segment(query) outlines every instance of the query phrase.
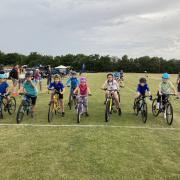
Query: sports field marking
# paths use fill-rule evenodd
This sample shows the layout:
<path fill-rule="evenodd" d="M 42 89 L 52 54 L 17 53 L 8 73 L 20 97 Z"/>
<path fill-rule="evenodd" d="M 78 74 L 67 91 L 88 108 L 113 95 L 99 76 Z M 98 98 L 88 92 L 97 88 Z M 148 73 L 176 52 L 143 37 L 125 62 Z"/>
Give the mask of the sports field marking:
<path fill-rule="evenodd" d="M 173 127 L 165 128 L 150 127 L 138 126 L 122 126 L 106 125 L 74 125 L 76 124 L 72 125 L 59 125 L 43 124 L 45 125 L 39 124 L 0 124 L 0 127 L 10 126 L 19 127 L 69 127 L 86 128 L 102 128 L 100 127 L 105 128 L 118 128 L 135 129 L 140 129 L 157 130 L 172 130 L 170 131 L 176 130 L 180 130 L 180 128 L 171 128 Z"/>

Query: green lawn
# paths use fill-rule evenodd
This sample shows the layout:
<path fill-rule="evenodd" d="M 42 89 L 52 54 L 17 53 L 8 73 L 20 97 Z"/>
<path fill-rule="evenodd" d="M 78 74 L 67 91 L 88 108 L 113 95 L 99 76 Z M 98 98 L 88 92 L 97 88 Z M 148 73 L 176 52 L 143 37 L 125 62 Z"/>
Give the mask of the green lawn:
<path fill-rule="evenodd" d="M 90 117 L 82 119 L 81 125 L 105 125 L 107 126 L 89 127 L 71 127 L 51 126 L 53 127 L 41 126 L 0 126 L 0 179 L 54 179 L 100 179 L 104 180 L 109 179 L 146 179 L 174 179 L 180 179 L 180 101 L 175 101 L 173 97 L 172 100 L 175 112 L 175 119 L 171 127 L 168 126 L 162 117 L 154 118 L 151 113 L 151 106 L 149 101 L 149 114 L 147 123 L 143 124 L 140 118 L 135 116 L 132 109 L 133 100 L 135 96 L 135 90 L 140 74 L 127 74 L 126 79 L 126 87 L 121 91 L 122 107 L 123 116 L 119 118 L 117 114 L 113 114 L 111 121 L 107 123 L 104 122 L 104 104 L 103 106 L 104 95 L 100 88 L 105 80 L 105 74 L 87 74 L 92 92 L 93 96 L 89 98 L 89 107 Z M 36 117 L 34 121 L 29 118 L 25 118 L 24 124 L 47 125 L 47 116 L 49 96 L 45 90 L 38 98 Z M 63 118 L 57 116 L 51 125 L 76 125 L 76 114 L 75 110 L 69 111 L 66 105 L 66 116 Z M 153 94 L 155 97 L 160 79 L 160 75 L 150 75 L 149 82 Z M 15 116 L 10 116 L 5 113 L 5 117 L 0 124 L 15 124 Z M 172 78 L 175 83 L 176 76 L 174 75 Z M 67 88 L 66 94 L 69 92 Z M 67 98 L 65 100 L 67 106 Z"/>

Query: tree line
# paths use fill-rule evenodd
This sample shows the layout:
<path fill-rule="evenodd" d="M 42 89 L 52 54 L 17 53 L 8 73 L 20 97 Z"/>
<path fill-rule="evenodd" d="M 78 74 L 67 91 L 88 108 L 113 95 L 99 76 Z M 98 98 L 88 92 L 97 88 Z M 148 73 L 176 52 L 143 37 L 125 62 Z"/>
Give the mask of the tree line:
<path fill-rule="evenodd" d="M 147 56 L 136 58 L 130 58 L 126 55 L 125 54 L 122 58 L 109 56 L 109 55 L 105 56 L 101 56 L 97 54 L 91 55 L 78 54 L 76 55 L 70 54 L 58 56 L 53 57 L 53 56 L 46 55 L 42 55 L 36 52 L 33 52 L 28 55 L 26 55 L 15 53 L 7 53 L 7 54 L 0 51 L 0 64 L 2 64 L 6 66 L 11 66 L 16 64 L 21 65 L 27 65 L 30 67 L 41 65 L 45 66 L 50 64 L 53 68 L 59 65 L 70 66 L 75 70 L 79 71 L 80 70 L 81 70 L 83 64 L 85 64 L 86 68 L 87 71 L 92 72 L 104 72 L 124 70 L 126 72 L 135 72 L 140 73 L 146 71 L 150 73 L 160 73 L 164 72 L 173 73 L 179 73 L 180 71 L 180 60 L 173 59 L 169 60 L 164 59 L 161 57 L 151 57 Z"/>

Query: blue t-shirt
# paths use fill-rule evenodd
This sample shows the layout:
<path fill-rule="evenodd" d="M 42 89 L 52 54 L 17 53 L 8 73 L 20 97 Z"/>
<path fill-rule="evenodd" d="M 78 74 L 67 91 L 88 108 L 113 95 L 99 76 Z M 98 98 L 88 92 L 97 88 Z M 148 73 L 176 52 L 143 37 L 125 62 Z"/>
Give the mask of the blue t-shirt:
<path fill-rule="evenodd" d="M 33 96 L 37 96 L 38 93 L 37 88 L 32 86 L 32 84 L 26 81 L 25 83 L 24 81 L 23 87 L 27 93 L 29 95 Z"/>
<path fill-rule="evenodd" d="M 143 86 L 142 86 L 139 84 L 138 83 L 137 92 L 138 92 L 142 95 L 145 95 L 146 92 L 150 91 L 150 89 L 148 85 L 146 84 Z"/>
<path fill-rule="evenodd" d="M 62 92 L 64 88 L 64 85 L 60 82 L 57 83 L 57 84 L 54 82 L 52 82 L 49 86 L 49 87 L 47 88 L 52 89 L 52 88 L 60 92 Z"/>
<path fill-rule="evenodd" d="M 0 92 L 1 94 L 5 94 L 6 92 L 6 90 L 9 86 L 7 82 L 2 82 L 0 85 Z"/>
<path fill-rule="evenodd" d="M 66 85 L 71 84 L 71 89 L 73 89 L 74 90 L 77 86 L 78 88 L 79 82 L 78 78 L 74 77 L 70 77 L 72 78 L 69 78 L 66 84 Z"/>

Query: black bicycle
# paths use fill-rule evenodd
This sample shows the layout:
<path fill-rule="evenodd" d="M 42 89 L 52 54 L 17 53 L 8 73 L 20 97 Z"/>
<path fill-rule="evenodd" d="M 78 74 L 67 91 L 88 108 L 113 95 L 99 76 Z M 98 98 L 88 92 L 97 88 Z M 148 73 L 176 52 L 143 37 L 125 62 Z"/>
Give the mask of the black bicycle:
<path fill-rule="evenodd" d="M 161 97 L 161 100 L 158 104 L 158 98 L 156 98 L 153 100 L 152 107 L 152 112 L 155 117 L 157 117 L 160 113 L 164 113 L 165 117 L 166 120 L 168 125 L 171 125 L 173 122 L 173 109 L 172 104 L 171 104 L 169 99 L 171 95 L 172 96 L 175 96 L 175 94 L 162 94 L 166 97 L 165 98 L 163 101 Z"/>
<path fill-rule="evenodd" d="M 16 115 L 16 120 L 17 124 L 20 124 L 22 121 L 25 114 L 28 116 L 30 113 L 32 118 L 33 118 L 32 107 L 32 103 L 31 99 L 30 99 L 28 94 L 24 93 L 20 93 L 19 95 L 23 96 L 23 99 L 18 109 L 17 116 Z"/>
<path fill-rule="evenodd" d="M 9 92 L 8 94 L 0 94 L 0 119 L 3 119 L 3 108 L 6 113 L 6 111 L 10 114 L 8 115 L 12 115 L 16 110 L 16 100 L 12 95 L 11 97 Z M 10 96 L 9 100 L 8 97 L 8 96 Z"/>
<path fill-rule="evenodd" d="M 73 107 L 77 107 L 77 100 L 76 96 L 78 95 L 71 93 L 70 92 L 68 105 L 70 110 L 72 109 L 73 105 L 75 106 Z"/>
<path fill-rule="evenodd" d="M 135 99 L 134 101 L 134 105 L 133 108 L 136 115 L 137 117 L 139 114 L 140 111 L 141 113 L 142 120 L 145 124 L 147 121 L 148 113 L 148 109 L 146 101 L 146 97 L 149 97 L 145 95 L 146 96 L 140 96 L 140 97 Z"/>
<path fill-rule="evenodd" d="M 113 92 L 117 92 L 117 90 L 108 90 L 109 92 L 109 96 L 107 96 L 106 101 L 105 116 L 105 120 L 107 123 L 110 119 L 110 115 L 111 117 L 112 112 L 117 112 L 115 106 L 116 102 L 115 104 L 115 99 L 113 95 Z M 120 107 L 118 110 L 118 115 L 121 116 L 122 112 Z"/>

